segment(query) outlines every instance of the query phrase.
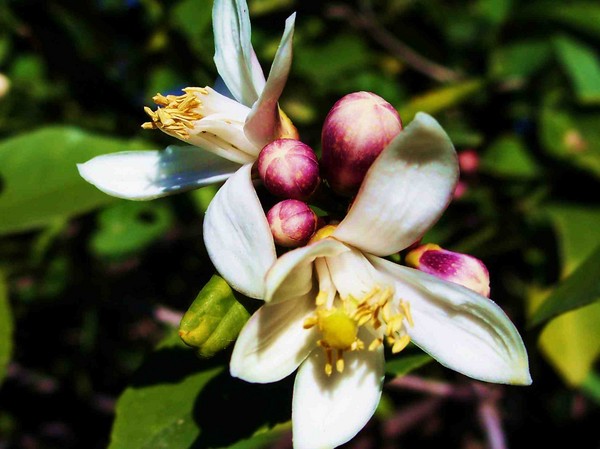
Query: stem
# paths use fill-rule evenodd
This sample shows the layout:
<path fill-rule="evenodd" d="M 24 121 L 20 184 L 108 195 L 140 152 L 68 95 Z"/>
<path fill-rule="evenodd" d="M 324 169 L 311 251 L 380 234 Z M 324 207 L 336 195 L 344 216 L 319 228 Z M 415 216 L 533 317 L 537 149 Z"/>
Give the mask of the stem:
<path fill-rule="evenodd" d="M 495 400 L 483 400 L 479 405 L 478 410 L 478 414 L 486 435 L 489 449 L 507 449 L 505 435 L 502 428 L 502 424 L 500 414 Z"/>
<path fill-rule="evenodd" d="M 335 5 L 328 8 L 328 15 L 335 18 L 345 19 L 355 28 L 362 29 L 367 32 L 383 47 L 403 61 L 406 65 L 419 72 L 439 82 L 445 82 L 456 81 L 462 77 L 459 73 L 433 61 L 420 54 L 385 29 L 377 20 L 373 12 L 365 8 L 358 13 L 348 6 L 344 5 Z"/>

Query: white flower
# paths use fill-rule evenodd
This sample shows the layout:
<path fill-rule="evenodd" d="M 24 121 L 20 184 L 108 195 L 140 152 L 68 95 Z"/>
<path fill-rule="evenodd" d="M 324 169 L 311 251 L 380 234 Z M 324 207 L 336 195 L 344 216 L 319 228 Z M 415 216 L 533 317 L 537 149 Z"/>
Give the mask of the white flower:
<path fill-rule="evenodd" d="M 267 240 L 266 230 L 259 226 L 239 228 L 249 210 L 261 206 L 235 196 L 238 173 L 229 179 L 218 193 L 227 197 L 227 209 L 215 210 L 205 230 L 211 233 L 206 244 L 218 242 L 220 233 L 237 242 L 237 251 L 221 253 L 213 250 L 211 258 L 223 276 L 232 286 L 264 283 L 264 305 L 251 317 L 236 342 L 230 365 L 232 375 L 251 382 L 265 383 L 277 381 L 298 370 L 295 381 L 292 410 L 295 449 L 331 448 L 347 442 L 368 422 L 379 402 L 384 374 L 383 344 L 390 344 L 393 353 L 402 350 L 411 340 L 446 366 L 473 378 L 496 383 L 527 384 L 531 382 L 526 351 L 521 338 L 511 321 L 494 302 L 464 287 L 381 258 L 406 248 L 424 234 L 438 219 L 449 203 L 458 177 L 456 154 L 448 136 L 434 119 L 420 112 L 413 122 L 393 140 L 372 165 L 348 214 L 338 226 L 325 228 L 309 246 L 288 252 L 278 259 L 265 278 L 242 278 L 238 269 L 240 264 L 252 264 L 260 250 L 256 242 Z"/>
<path fill-rule="evenodd" d="M 147 200 L 225 180 L 243 165 L 253 163 L 264 145 L 276 138 L 295 133 L 295 128 L 278 107 L 278 101 L 287 80 L 291 63 L 295 13 L 287 19 L 284 32 L 267 80 L 266 81 L 250 40 L 251 30 L 246 0 L 215 0 L 213 8 L 213 24 L 215 40 L 215 62 L 218 72 L 234 99 L 229 98 L 208 87 L 200 88 L 185 88 L 183 95 L 158 95 L 153 98 L 159 107 L 156 111 L 145 108 L 153 121 L 142 125 L 146 128 L 157 128 L 191 145 L 171 146 L 161 151 L 131 151 L 102 155 L 78 166 L 81 176 L 104 192 L 124 199 Z"/>
<path fill-rule="evenodd" d="M 257 277 L 261 279 L 276 259 L 275 249 L 264 212 L 255 206 L 259 204 L 251 179 L 251 168 L 263 146 L 278 137 L 298 137 L 295 128 L 278 106 L 278 101 L 287 80 L 292 60 L 292 41 L 294 30 L 295 12 L 286 20 L 284 33 L 266 81 L 251 43 L 251 28 L 246 0 L 215 0 L 213 7 L 213 25 L 215 40 L 215 63 L 219 74 L 234 99 L 229 98 L 208 87 L 184 89 L 184 95 L 158 95 L 153 98 L 159 107 L 156 111 L 145 109 L 153 121 L 142 125 L 146 128 L 157 128 L 192 145 L 182 146 L 170 146 L 161 151 L 129 151 L 99 156 L 78 166 L 80 175 L 105 193 L 122 198 L 134 200 L 148 200 L 226 180 L 235 172 L 238 178 L 231 181 L 228 193 L 218 194 L 213 201 L 212 211 L 226 211 L 230 208 L 228 195 L 243 203 L 239 212 L 246 211 L 241 222 L 229 224 L 242 234 L 260 235 L 249 244 L 257 246 L 252 265 L 244 263 L 231 265 L 238 271 L 238 282 L 234 286 L 247 295 L 256 298 L 263 296 L 263 284 L 254 282 Z M 211 257 L 215 251 L 233 252 L 237 243 L 225 235 L 215 239 L 221 247 L 216 250 L 214 244 L 207 245 Z M 211 228 L 209 215 L 207 229 L 209 236 Z"/>

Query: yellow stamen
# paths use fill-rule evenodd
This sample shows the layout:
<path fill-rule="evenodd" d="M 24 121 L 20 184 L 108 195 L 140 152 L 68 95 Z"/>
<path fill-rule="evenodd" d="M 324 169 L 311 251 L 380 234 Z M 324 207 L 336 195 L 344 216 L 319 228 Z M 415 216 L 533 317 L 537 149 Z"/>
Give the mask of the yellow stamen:
<path fill-rule="evenodd" d="M 410 305 L 408 302 L 402 301 L 400 305 L 404 313 L 404 315 L 408 322 L 411 327 L 413 327 L 414 323 L 410 309 Z"/>
<path fill-rule="evenodd" d="M 189 129 L 194 128 L 194 122 L 203 118 L 203 116 L 200 112 L 202 104 L 197 94 L 208 94 L 207 90 L 203 88 L 188 87 L 183 89 L 184 94 L 179 96 L 171 95 L 165 96 L 159 93 L 152 98 L 158 107 L 155 112 L 146 106 L 144 110 L 152 121 L 143 123 L 141 128 L 148 129 L 159 129 L 183 139 L 189 139 Z"/>
<path fill-rule="evenodd" d="M 410 337 L 406 334 L 396 340 L 393 344 L 392 349 L 392 353 L 396 354 L 397 353 L 401 352 L 402 350 L 406 348 L 406 347 L 410 341 Z"/>
<path fill-rule="evenodd" d="M 319 291 L 315 301 L 317 306 L 321 306 L 325 304 L 327 300 L 328 296 L 327 292 L 323 291 Z"/>
<path fill-rule="evenodd" d="M 337 372 L 342 373 L 344 369 L 344 362 L 343 355 L 343 351 L 337 351 L 337 355 L 336 368 Z"/>
<path fill-rule="evenodd" d="M 368 348 L 369 351 L 373 351 L 383 344 L 383 343 L 382 339 L 378 338 L 372 341 Z"/>

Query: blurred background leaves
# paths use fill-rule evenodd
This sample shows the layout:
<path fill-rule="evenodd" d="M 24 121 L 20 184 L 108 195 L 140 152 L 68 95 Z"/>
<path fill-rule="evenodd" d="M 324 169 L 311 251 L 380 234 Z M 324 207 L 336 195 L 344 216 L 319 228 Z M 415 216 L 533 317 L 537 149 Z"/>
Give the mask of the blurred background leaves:
<path fill-rule="evenodd" d="M 178 322 L 215 272 L 202 245 L 202 218 L 216 186 L 147 203 L 130 203 L 104 195 L 79 177 L 75 165 L 96 155 L 128 149 L 157 149 L 173 143 L 167 136 L 139 128 L 146 119 L 143 110 L 156 92 L 171 93 L 187 86 L 213 85 L 215 78 L 210 0 L 48 0 L 5 0 L 0 3 L 0 273 L 0 377 L 0 448 L 99 448 L 110 447 L 157 447 L 157 439 L 136 440 L 142 426 L 171 448 L 227 447 L 234 443 L 232 435 L 206 435 L 206 423 L 214 425 L 197 401 L 218 401 L 221 385 L 232 385 L 223 372 L 231 348 L 221 343 L 210 360 L 197 358 L 194 350 L 176 342 Z M 333 102 L 350 91 L 371 90 L 393 103 L 407 124 L 420 109 L 434 115 L 448 131 L 460 153 L 469 149 L 477 155 L 476 168 L 463 166 L 460 192 L 446 214 L 424 239 L 480 257 L 490 269 L 493 296 L 521 330 L 529 350 L 534 384 L 527 389 L 504 389 L 507 441 L 517 448 L 525 435 L 541 435 L 539 443 L 557 444 L 598 421 L 600 333 L 599 285 L 597 248 L 600 243 L 600 4 L 591 1 L 441 0 L 369 0 L 314 2 L 291 0 L 250 0 L 254 46 L 267 71 L 287 16 L 297 10 L 294 65 L 280 104 L 299 128 L 302 139 L 319 153 L 321 124 Z M 450 408 L 428 420 L 431 430 L 413 430 L 402 435 L 404 445 L 441 442 L 452 447 L 466 447 L 469 441 L 483 442 L 475 416 L 457 419 Z M 236 434 L 252 448 L 272 441 L 267 429 L 290 418 L 280 410 L 264 410 Z M 462 378 L 416 355 L 418 363 L 390 365 L 390 376 L 405 374 L 411 369 L 427 377 L 460 382 Z M 387 394 L 379 420 L 410 403 L 413 397 Z M 273 393 L 235 384 L 228 401 Z M 187 429 L 176 439 L 163 425 L 170 416 Z M 145 358 L 156 371 L 149 381 L 142 364 Z M 364 437 L 381 438 L 376 428 L 367 427 Z M 278 387 L 285 399 L 291 385 Z M 201 313 L 226 317 L 210 308 Z M 242 312 L 242 302 L 226 303 Z"/>

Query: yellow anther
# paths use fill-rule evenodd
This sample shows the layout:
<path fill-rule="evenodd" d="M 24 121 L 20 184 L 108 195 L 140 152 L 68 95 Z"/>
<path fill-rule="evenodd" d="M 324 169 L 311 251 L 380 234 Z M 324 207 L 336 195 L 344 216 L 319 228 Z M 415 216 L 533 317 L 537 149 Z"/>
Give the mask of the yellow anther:
<path fill-rule="evenodd" d="M 410 341 L 410 337 L 406 334 L 397 339 L 393 344 L 392 349 L 392 353 L 396 354 L 397 353 L 401 352 L 402 350 L 406 348 L 406 347 Z"/>
<path fill-rule="evenodd" d="M 331 349 L 327 348 L 325 348 L 326 359 L 325 370 L 326 375 L 329 376 L 332 374 L 333 370 L 332 357 L 332 353 Z"/>
<path fill-rule="evenodd" d="M 306 319 L 303 324 L 303 328 L 305 329 L 309 329 L 313 327 L 318 323 L 318 318 L 315 316 L 313 316 Z"/>
<path fill-rule="evenodd" d="M 326 363 L 325 366 L 325 372 L 327 376 L 331 376 L 332 372 L 333 372 L 333 368 L 331 363 Z"/>
<path fill-rule="evenodd" d="M 410 305 L 408 302 L 402 301 L 400 304 L 403 311 L 404 315 L 408 322 L 411 327 L 413 327 L 414 323 L 410 309 Z"/>
<path fill-rule="evenodd" d="M 378 338 L 372 341 L 368 348 L 369 351 L 373 351 L 383 344 L 383 343 L 382 339 Z"/>
<path fill-rule="evenodd" d="M 319 291 L 315 301 L 317 306 L 321 306 L 325 304 L 328 298 L 328 293 L 324 291 Z"/>
<path fill-rule="evenodd" d="M 344 366 L 343 352 L 338 350 L 337 355 L 336 368 L 337 372 L 342 373 L 344 369 L 345 364 Z"/>
<path fill-rule="evenodd" d="M 152 111 L 149 107 L 145 107 L 144 110 L 153 122 L 147 122 L 142 124 L 142 128 L 147 129 L 153 129 L 158 128 L 183 139 L 189 138 L 189 130 L 194 127 L 193 122 L 202 119 L 204 115 L 200 114 L 201 102 L 197 96 L 198 93 L 205 94 L 209 93 L 205 89 L 201 88 L 186 88 L 183 95 L 171 95 L 165 96 L 159 93 L 153 97 L 153 100 L 158 107 L 156 111 Z"/>

